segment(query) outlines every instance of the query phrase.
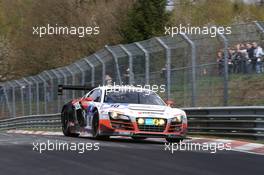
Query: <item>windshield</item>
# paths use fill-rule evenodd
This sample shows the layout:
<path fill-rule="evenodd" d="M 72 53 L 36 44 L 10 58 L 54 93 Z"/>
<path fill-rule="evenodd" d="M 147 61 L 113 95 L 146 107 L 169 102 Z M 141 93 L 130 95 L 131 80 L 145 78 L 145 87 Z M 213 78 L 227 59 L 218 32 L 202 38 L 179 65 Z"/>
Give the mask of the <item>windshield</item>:
<path fill-rule="evenodd" d="M 164 106 L 165 104 L 158 95 L 153 92 L 148 91 L 138 92 L 122 92 L 118 91 L 120 92 L 107 92 L 104 101 L 106 103 L 122 103 L 139 104 L 143 104 L 156 105 L 160 105 Z"/>

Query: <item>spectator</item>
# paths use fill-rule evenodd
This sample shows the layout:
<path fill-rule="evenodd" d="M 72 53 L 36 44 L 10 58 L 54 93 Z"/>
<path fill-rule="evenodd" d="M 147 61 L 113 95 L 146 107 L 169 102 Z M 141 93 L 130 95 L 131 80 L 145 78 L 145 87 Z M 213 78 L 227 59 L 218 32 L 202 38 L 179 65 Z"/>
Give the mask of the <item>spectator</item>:
<path fill-rule="evenodd" d="M 0 97 L 2 97 L 4 93 L 3 94 L 3 89 L 0 83 Z"/>
<path fill-rule="evenodd" d="M 262 61 L 263 58 L 262 58 L 264 55 L 263 49 L 259 46 L 258 45 L 255 41 L 253 44 L 254 50 L 254 57 L 256 61 L 256 73 L 258 74 L 263 72 L 262 63 L 263 59 Z"/>
<path fill-rule="evenodd" d="M 106 75 L 105 77 L 105 81 L 106 85 L 110 85 L 108 86 L 112 85 L 112 79 L 110 75 Z"/>
<path fill-rule="evenodd" d="M 129 69 L 128 67 L 125 71 L 124 75 L 123 73 L 123 77 L 122 81 L 123 79 L 122 85 L 128 85 L 129 84 L 129 80 L 130 74 L 129 73 Z"/>
<path fill-rule="evenodd" d="M 161 70 L 161 77 L 164 78 L 165 81 L 167 77 L 167 71 L 166 67 L 163 67 Z"/>
<path fill-rule="evenodd" d="M 246 46 L 247 48 L 248 64 L 247 69 L 248 67 L 247 71 L 248 70 L 247 72 L 250 73 L 255 72 L 256 62 L 254 60 L 254 50 L 253 46 L 249 43 L 248 42 Z"/>
<path fill-rule="evenodd" d="M 122 79 L 126 82 L 122 82 L 126 85 L 129 85 L 130 83 L 130 77 L 131 79 L 131 84 L 134 84 L 133 80 L 134 82 L 134 75 L 132 71 L 130 76 L 130 70 L 131 69 L 127 68 L 125 74 L 123 74 L 124 79 Z"/>
<path fill-rule="evenodd" d="M 240 58 L 240 69 L 241 73 L 245 74 L 248 73 L 247 65 L 247 61 L 248 57 L 246 48 L 244 44 L 240 44 L 239 52 Z"/>
<path fill-rule="evenodd" d="M 234 63 L 233 56 L 235 53 L 235 51 L 231 48 L 229 48 L 228 53 L 229 53 L 228 64 L 228 69 L 230 74 L 233 73 L 234 73 Z"/>
<path fill-rule="evenodd" d="M 224 59 L 223 54 L 220 50 L 217 54 L 218 69 L 218 75 L 220 75 L 220 76 L 224 74 Z"/>
<path fill-rule="evenodd" d="M 229 73 L 245 73 L 251 73 L 253 72 L 260 73 L 264 72 L 264 55 L 263 50 L 256 42 L 252 43 L 253 44 L 247 43 L 246 45 L 242 43 L 238 44 L 236 44 L 234 48 L 228 48 L 228 65 Z M 219 75 L 223 74 L 224 64 L 224 59 L 223 52 L 222 50 L 217 53 L 218 73 Z"/>

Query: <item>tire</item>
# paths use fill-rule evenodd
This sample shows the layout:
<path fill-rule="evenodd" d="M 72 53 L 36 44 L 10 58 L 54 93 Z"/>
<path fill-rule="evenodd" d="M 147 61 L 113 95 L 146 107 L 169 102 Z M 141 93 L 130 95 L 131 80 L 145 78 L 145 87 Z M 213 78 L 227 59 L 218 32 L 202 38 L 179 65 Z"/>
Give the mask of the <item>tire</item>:
<path fill-rule="evenodd" d="M 166 141 L 170 143 L 178 143 L 184 140 L 181 138 L 166 138 Z"/>
<path fill-rule="evenodd" d="M 64 135 L 64 136 L 71 137 L 77 137 L 80 135 L 77 133 L 72 133 L 70 132 L 70 128 L 68 122 L 69 124 L 69 116 L 71 113 L 72 112 L 68 110 L 70 109 L 64 108 L 61 114 L 62 130 L 62 131 Z"/>
<path fill-rule="evenodd" d="M 93 114 L 92 125 L 92 134 L 93 138 L 100 140 L 105 140 L 109 139 L 109 136 L 103 136 L 99 135 L 99 115 L 97 110 L 95 110 Z"/>
<path fill-rule="evenodd" d="M 141 141 L 147 139 L 147 137 L 130 137 L 134 140 L 137 141 Z"/>
<path fill-rule="evenodd" d="M 85 112 L 84 114 L 85 110 L 81 109 L 78 109 L 76 112 L 78 122 L 80 126 L 81 127 L 85 127 L 87 125 L 87 121 L 85 119 Z"/>

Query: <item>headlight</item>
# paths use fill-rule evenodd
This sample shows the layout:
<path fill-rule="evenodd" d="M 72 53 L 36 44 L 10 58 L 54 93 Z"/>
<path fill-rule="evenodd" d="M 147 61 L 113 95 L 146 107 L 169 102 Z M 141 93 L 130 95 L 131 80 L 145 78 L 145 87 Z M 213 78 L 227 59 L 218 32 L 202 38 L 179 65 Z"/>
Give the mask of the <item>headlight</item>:
<path fill-rule="evenodd" d="M 109 116 L 114 119 L 117 119 L 118 115 L 118 113 L 116 112 L 109 112 Z"/>
<path fill-rule="evenodd" d="M 145 122 L 146 121 L 142 118 L 139 118 L 137 121 L 139 125 L 143 125 Z"/>
<path fill-rule="evenodd" d="M 175 122 L 180 123 L 182 122 L 182 117 L 184 117 L 180 115 L 178 116 L 177 116 L 171 120 L 171 122 Z"/>
<path fill-rule="evenodd" d="M 153 122 L 149 125 L 162 126 L 166 124 L 166 121 L 163 119 L 157 119 L 155 118 L 150 120 Z M 139 125 L 144 125 L 145 124 L 145 120 L 147 120 L 143 118 L 139 118 L 138 117 L 137 122 Z"/>
<path fill-rule="evenodd" d="M 124 113 L 121 113 L 113 111 L 114 112 L 109 112 L 109 114 L 110 118 L 115 119 L 129 120 L 129 117 L 124 115 L 122 114 Z"/>
<path fill-rule="evenodd" d="M 161 125 L 161 126 L 165 124 L 165 120 L 163 119 L 159 119 L 159 125 Z"/>

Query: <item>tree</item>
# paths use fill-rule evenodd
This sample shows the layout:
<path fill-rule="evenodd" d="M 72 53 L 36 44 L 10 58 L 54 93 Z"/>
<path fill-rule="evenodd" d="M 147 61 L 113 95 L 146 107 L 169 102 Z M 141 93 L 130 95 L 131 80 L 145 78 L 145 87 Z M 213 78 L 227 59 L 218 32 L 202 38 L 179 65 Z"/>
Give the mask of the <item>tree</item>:
<path fill-rule="evenodd" d="M 10 62 L 11 52 L 11 48 L 10 44 L 6 38 L 2 37 L 0 37 L 0 82 L 5 81 L 8 79 L 13 78 L 14 70 L 13 70 Z"/>
<path fill-rule="evenodd" d="M 124 42 L 128 42 L 128 43 L 151 38 L 151 37 L 156 36 L 163 35 L 164 33 L 164 26 L 168 23 L 169 19 L 169 15 L 166 11 L 166 0 L 138 0 L 133 6 L 133 7 L 128 13 L 127 18 L 121 27 L 120 31 L 124 39 Z"/>
<path fill-rule="evenodd" d="M 108 44 L 114 45 L 120 43 L 123 39 L 120 34 L 119 27 L 124 19 L 120 17 L 127 16 L 128 9 L 130 9 L 135 0 L 74 0 L 22 0 L 16 0 L 12 1 L 8 0 L 0 0 L 0 81 L 4 81 L 13 79 L 17 79 L 25 76 L 34 75 L 42 71 L 67 65 L 86 56 L 91 54 Z M 76 35 L 46 35 L 41 38 L 37 35 L 33 35 L 33 27 L 47 26 L 48 24 L 52 26 L 58 25 L 64 27 L 100 26 L 100 34 L 88 36 L 81 38 Z M 6 41 L 2 42 L 1 37 L 4 37 Z M 12 67 L 12 77 L 10 72 Z"/>

